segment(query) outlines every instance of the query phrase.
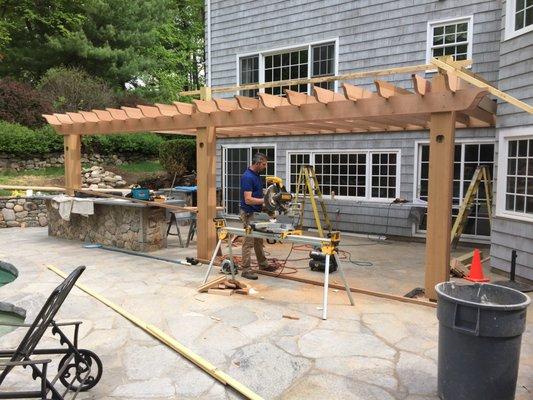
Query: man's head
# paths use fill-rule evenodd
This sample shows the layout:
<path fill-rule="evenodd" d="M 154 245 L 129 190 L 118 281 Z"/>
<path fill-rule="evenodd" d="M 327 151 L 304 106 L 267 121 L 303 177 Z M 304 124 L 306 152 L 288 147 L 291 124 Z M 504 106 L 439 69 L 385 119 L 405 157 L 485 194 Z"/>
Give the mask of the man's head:
<path fill-rule="evenodd" d="M 262 172 L 266 169 L 267 165 L 267 158 L 265 154 L 259 152 L 255 154 L 254 155 L 252 159 L 252 164 L 250 167 L 253 171 L 258 173 Z"/>

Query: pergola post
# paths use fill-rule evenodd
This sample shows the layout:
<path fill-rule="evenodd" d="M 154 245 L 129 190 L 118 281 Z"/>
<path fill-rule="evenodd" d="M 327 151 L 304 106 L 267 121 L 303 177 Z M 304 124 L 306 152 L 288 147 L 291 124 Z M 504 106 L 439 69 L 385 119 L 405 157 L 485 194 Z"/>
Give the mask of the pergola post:
<path fill-rule="evenodd" d="M 431 113 L 430 131 L 429 167 L 428 186 L 427 229 L 426 241 L 425 269 L 425 295 L 432 300 L 436 300 L 436 293 L 434 287 L 437 283 L 449 280 L 450 248 L 450 236 L 452 216 L 453 173 L 456 113 L 452 112 Z"/>
<path fill-rule="evenodd" d="M 64 136 L 64 160 L 66 193 L 69 195 L 73 195 L 75 189 L 79 189 L 81 185 L 81 135 L 71 134 Z"/>
<path fill-rule="evenodd" d="M 197 183 L 198 187 L 197 194 L 197 258 L 202 259 L 209 259 L 216 246 L 216 231 L 213 220 L 216 216 L 216 128 L 211 126 L 206 128 L 198 129 L 196 139 L 197 171 Z"/>

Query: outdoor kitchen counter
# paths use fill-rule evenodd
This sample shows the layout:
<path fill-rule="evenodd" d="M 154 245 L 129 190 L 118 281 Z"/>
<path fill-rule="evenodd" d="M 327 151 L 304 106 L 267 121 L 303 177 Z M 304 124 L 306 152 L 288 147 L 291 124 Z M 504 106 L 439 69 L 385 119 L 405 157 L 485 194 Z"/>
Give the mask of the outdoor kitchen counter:
<path fill-rule="evenodd" d="M 48 216 L 48 235 L 73 240 L 78 240 L 88 243 L 94 243 L 137 251 L 154 251 L 166 247 L 167 212 L 164 208 L 132 202 L 126 199 L 94 199 L 94 214 L 86 216 L 71 213 L 69 222 L 62 218 L 58 210 L 52 206 L 52 196 L 46 200 Z M 179 205 L 180 201 L 173 200 L 168 203 Z"/>

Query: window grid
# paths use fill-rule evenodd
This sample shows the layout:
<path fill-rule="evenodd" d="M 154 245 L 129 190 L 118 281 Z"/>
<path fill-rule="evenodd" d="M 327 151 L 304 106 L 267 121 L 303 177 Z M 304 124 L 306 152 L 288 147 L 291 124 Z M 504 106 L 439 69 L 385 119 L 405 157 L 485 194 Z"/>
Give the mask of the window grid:
<path fill-rule="evenodd" d="M 283 80 L 303 79 L 311 77 L 331 76 L 335 75 L 336 47 L 335 41 L 323 44 L 309 45 L 304 48 L 287 50 L 282 52 L 264 55 L 260 54 L 239 58 L 239 84 L 245 84 L 273 82 Z M 305 84 L 287 85 L 264 89 L 264 93 L 283 96 L 285 89 L 306 93 L 310 93 L 311 85 Z M 255 89 L 251 90 L 242 90 L 241 95 L 252 97 L 256 97 L 260 90 Z M 315 85 L 334 91 L 335 82 L 322 82 Z M 263 56 L 263 65 L 259 60 Z"/>
<path fill-rule="evenodd" d="M 515 21 L 514 24 L 514 30 L 516 31 L 524 28 L 528 26 L 533 25 L 533 0 L 516 0 L 516 4 L 514 16 Z"/>
<path fill-rule="evenodd" d="M 492 179 L 494 166 L 494 144 L 490 143 L 478 144 L 455 144 L 452 208 L 452 218 L 456 217 L 459 211 L 460 206 L 468 188 L 476 168 L 480 165 L 487 165 Z M 485 197 L 485 190 L 483 182 L 481 183 L 465 227 L 464 233 L 473 235 L 484 236 L 490 236 L 490 223 L 486 206 Z M 419 198 L 427 202 L 428 196 L 429 149 L 429 145 L 423 144 L 420 149 Z M 424 217 L 421 222 L 419 229 L 426 230 L 426 217 Z"/>
<path fill-rule="evenodd" d="M 335 73 L 335 68 L 334 64 L 335 60 L 335 46 L 332 42 L 327 44 L 324 44 L 312 46 L 312 70 L 311 77 L 333 76 Z M 334 91 L 335 82 L 331 81 L 329 82 L 321 82 L 314 85 Z"/>
<path fill-rule="evenodd" d="M 298 50 L 275 54 L 265 56 L 264 60 L 265 64 L 265 74 L 264 76 L 265 82 L 270 82 L 284 80 L 306 78 L 308 77 L 308 49 L 301 49 L 303 50 Z M 283 95 L 285 89 L 301 92 L 307 92 L 307 84 L 301 84 L 303 85 L 282 86 L 269 88 L 265 88 L 265 92 L 274 95 Z"/>
<path fill-rule="evenodd" d="M 257 55 L 248 57 L 244 57 L 240 59 L 240 77 L 239 84 L 241 85 L 259 83 L 259 56 Z M 258 93 L 258 89 L 249 89 L 247 90 L 242 90 L 240 95 L 251 97 L 256 97 Z"/>
<path fill-rule="evenodd" d="M 289 158 L 290 166 L 289 180 L 291 191 L 295 192 L 299 172 L 301 165 L 308 164 L 314 167 L 323 195 L 333 195 L 349 198 L 388 200 L 397 197 L 398 167 L 399 155 L 398 151 L 355 151 L 353 152 L 338 152 L 290 153 Z M 383 166 L 386 170 L 383 175 L 379 175 L 378 179 L 385 178 L 383 188 L 378 180 L 378 191 L 377 196 L 371 195 L 371 160 L 374 154 L 382 155 L 386 156 L 382 166 L 380 160 L 379 169 Z"/>
<path fill-rule="evenodd" d="M 382 198 L 386 199 L 395 198 L 396 190 L 396 183 L 397 155 L 394 153 L 372 153 L 371 197 L 376 198 Z"/>
<path fill-rule="evenodd" d="M 533 214 L 533 139 L 508 140 L 508 159 L 506 181 L 505 210 L 525 214 Z"/>
<path fill-rule="evenodd" d="M 468 48 L 470 44 L 468 40 L 468 34 L 469 24 L 465 21 L 452 23 L 435 25 L 430 26 L 431 32 L 431 53 L 432 57 L 437 57 L 447 55 L 452 55 L 455 60 L 466 60 L 468 56 Z"/>

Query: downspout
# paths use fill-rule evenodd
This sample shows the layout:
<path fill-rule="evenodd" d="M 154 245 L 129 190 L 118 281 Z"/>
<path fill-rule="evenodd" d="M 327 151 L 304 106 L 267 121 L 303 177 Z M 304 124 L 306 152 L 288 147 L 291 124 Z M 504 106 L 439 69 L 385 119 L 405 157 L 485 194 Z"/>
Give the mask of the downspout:
<path fill-rule="evenodd" d="M 211 88 L 211 0 L 205 0 L 206 14 L 206 54 L 207 68 L 206 75 L 207 73 L 206 85 Z"/>

